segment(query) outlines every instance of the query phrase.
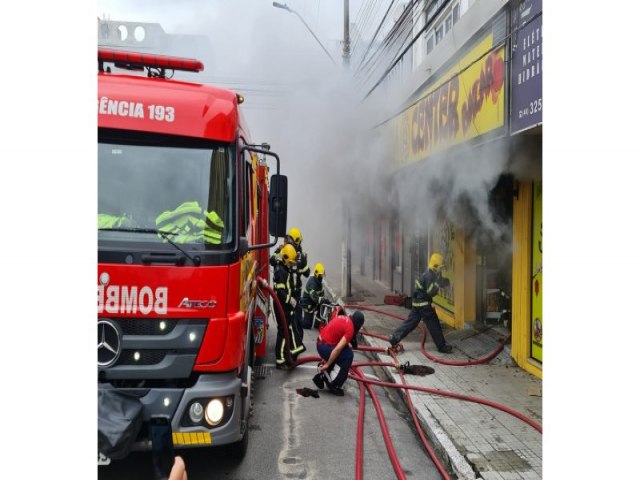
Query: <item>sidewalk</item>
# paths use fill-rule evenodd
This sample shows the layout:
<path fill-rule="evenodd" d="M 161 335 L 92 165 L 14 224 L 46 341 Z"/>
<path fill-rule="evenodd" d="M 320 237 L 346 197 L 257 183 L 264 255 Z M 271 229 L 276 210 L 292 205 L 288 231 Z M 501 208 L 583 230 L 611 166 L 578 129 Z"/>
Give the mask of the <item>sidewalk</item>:
<path fill-rule="evenodd" d="M 417 414 L 432 445 L 449 469 L 459 479 L 509 480 L 542 478 L 542 434 L 518 418 L 496 409 L 476 403 L 413 391 L 411 395 Z M 502 404 L 542 425 L 542 381 L 516 366 L 509 354 L 509 342 L 499 355 L 488 363 L 470 366 L 449 366 L 430 361 L 421 352 L 422 329 L 418 327 L 402 341 L 405 350 L 397 356 L 402 364 L 408 361 L 413 365 L 429 365 L 435 369 L 435 374 L 424 376 L 404 376 L 412 384 L 480 398 Z M 447 340 L 454 348 L 453 354 L 439 354 L 428 334 L 424 349 L 435 357 L 451 360 L 467 360 L 481 358 L 496 350 L 500 342 L 509 332 L 504 327 L 469 326 L 461 332 L 447 327 L 444 332 Z M 342 301 L 347 304 L 362 303 L 406 318 L 410 310 L 398 306 L 384 305 L 383 296 L 392 292 L 373 280 L 357 275 L 352 275 L 352 297 Z M 382 314 L 362 310 L 366 318 L 364 329 L 387 337 L 400 321 Z M 365 344 L 387 348 L 388 342 L 365 335 Z M 384 367 L 390 381 L 401 383 L 395 369 Z M 390 361 L 390 357 L 383 354 L 374 354 L 380 361 Z"/>

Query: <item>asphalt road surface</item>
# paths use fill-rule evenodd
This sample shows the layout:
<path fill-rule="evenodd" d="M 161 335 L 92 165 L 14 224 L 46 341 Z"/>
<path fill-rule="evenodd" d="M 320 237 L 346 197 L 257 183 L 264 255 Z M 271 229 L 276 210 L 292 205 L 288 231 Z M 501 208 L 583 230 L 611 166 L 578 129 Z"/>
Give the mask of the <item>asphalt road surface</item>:
<path fill-rule="evenodd" d="M 233 462 L 222 447 L 208 449 L 176 450 L 185 460 L 189 480 L 219 479 L 236 480 L 297 479 L 355 479 L 355 448 L 359 399 L 359 387 L 351 378 L 345 385 L 345 397 L 337 397 L 324 390 L 319 391 L 320 398 L 299 396 L 295 389 L 305 387 L 316 388 L 311 379 L 316 371 L 316 364 L 308 363 L 290 371 L 276 370 L 274 364 L 273 343 L 275 339 L 276 327 L 270 324 L 268 354 L 255 383 L 253 415 L 250 420 L 249 451 L 242 462 Z M 409 413 L 396 392 L 387 392 L 379 387 L 375 387 L 382 406 L 398 457 L 406 476 L 424 479 L 441 479 L 440 475 L 428 456 L 414 431 Z M 364 479 L 391 479 L 396 477 L 386 449 L 375 409 L 367 394 L 364 436 Z M 151 455 L 147 453 L 133 453 L 127 459 L 115 462 L 106 467 L 98 467 L 98 478 L 107 480 L 152 479 Z M 308 354 L 316 354 L 315 345 L 316 332 L 306 330 L 304 341 Z M 357 353 L 355 361 L 365 361 L 364 355 Z M 366 367 L 364 372 L 374 375 L 373 369 Z"/>

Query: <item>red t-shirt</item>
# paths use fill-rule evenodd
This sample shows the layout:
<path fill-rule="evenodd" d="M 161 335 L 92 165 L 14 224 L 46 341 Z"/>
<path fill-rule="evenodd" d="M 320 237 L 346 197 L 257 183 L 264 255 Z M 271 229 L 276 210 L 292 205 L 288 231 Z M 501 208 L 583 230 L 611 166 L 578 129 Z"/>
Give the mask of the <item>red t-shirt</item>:
<path fill-rule="evenodd" d="M 354 329 L 352 321 L 348 316 L 340 315 L 331 320 L 322 330 L 320 334 L 324 343 L 331 345 L 337 345 L 343 336 L 346 337 L 347 342 L 350 342 L 354 334 Z"/>

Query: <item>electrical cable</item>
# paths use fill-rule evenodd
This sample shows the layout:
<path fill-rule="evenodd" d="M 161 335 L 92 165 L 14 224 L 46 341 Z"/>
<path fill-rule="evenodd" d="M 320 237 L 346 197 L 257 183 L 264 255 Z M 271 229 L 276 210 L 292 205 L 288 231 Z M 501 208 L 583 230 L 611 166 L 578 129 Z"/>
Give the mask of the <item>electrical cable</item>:
<path fill-rule="evenodd" d="M 392 7 L 396 0 L 392 0 L 389 6 L 377 28 L 370 42 L 357 67 L 356 71 L 360 69 L 371 47 L 382 27 Z"/>
<path fill-rule="evenodd" d="M 421 13 L 419 9 L 414 10 L 413 8 L 419 0 L 412 0 L 411 5 L 405 6 L 401 14 L 399 19 L 395 21 L 393 26 L 383 41 L 364 64 L 360 66 L 356 72 L 356 75 L 362 75 L 361 72 L 370 73 L 375 65 L 380 62 L 382 58 L 388 58 L 389 56 L 386 50 L 391 48 L 399 38 L 406 28 L 407 19 L 409 15 L 409 12 L 412 12 L 411 22 L 412 24 Z M 405 39 L 402 43 L 406 42 L 408 35 L 406 35 Z M 407 30 L 411 33 L 411 28 Z"/>
<path fill-rule="evenodd" d="M 426 29 L 430 26 L 432 22 L 429 22 L 423 27 L 413 39 L 411 43 L 385 72 L 382 76 L 361 100 L 364 101 L 380 84 L 402 57 Z M 527 25 L 543 14 L 539 12 L 526 22 L 512 29 L 511 33 L 505 34 L 503 41 L 505 42 Z M 452 78 L 461 74 L 477 62 L 481 58 L 492 51 L 502 47 L 502 44 L 491 48 L 481 53 L 475 60 L 471 61 L 468 65 L 452 76 Z M 433 18 L 437 17 L 436 13 Z"/>

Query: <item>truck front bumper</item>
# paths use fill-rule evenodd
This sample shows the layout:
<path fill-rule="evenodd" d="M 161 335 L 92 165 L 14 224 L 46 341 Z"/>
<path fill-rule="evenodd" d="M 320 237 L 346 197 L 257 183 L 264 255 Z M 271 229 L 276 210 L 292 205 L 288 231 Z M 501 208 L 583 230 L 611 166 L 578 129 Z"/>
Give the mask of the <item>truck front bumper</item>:
<path fill-rule="evenodd" d="M 223 445 L 239 441 L 242 437 L 244 427 L 241 423 L 242 416 L 241 381 L 237 376 L 232 373 L 222 374 L 202 374 L 193 387 L 187 388 L 122 389 L 138 396 L 143 406 L 144 423 L 139 438 L 133 446 L 133 451 L 150 451 L 151 445 L 147 432 L 148 420 L 155 415 L 161 415 L 168 416 L 171 420 L 174 444 L 175 448 L 187 448 Z M 196 399 L 203 403 L 215 398 L 229 398 L 233 398 L 231 407 L 225 406 L 224 420 L 217 426 L 211 427 L 204 419 L 200 425 L 194 426 L 188 420 L 188 409 Z"/>

